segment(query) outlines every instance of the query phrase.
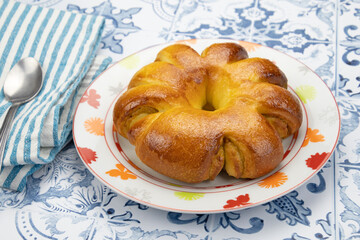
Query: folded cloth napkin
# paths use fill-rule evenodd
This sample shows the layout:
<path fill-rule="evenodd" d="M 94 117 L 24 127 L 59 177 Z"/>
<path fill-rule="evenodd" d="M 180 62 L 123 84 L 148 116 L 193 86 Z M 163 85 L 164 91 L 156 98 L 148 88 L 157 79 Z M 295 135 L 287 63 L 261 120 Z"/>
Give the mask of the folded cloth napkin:
<path fill-rule="evenodd" d="M 26 183 L 26 177 L 47 163 L 51 162 L 64 145 L 71 134 L 73 114 L 80 95 L 86 86 L 110 64 L 111 58 L 95 57 L 104 26 L 104 18 L 97 16 L 85 15 L 28 5 L 14 1 L 0 0 L 0 86 L 2 87 L 7 74 L 17 61 L 24 57 L 33 57 L 39 61 L 43 69 L 44 80 L 42 89 L 34 99 L 27 103 L 20 106 L 16 114 L 4 153 L 3 166 L 0 176 L 0 186 L 11 189 L 21 191 Z M 0 95 L 0 125 L 2 125 L 6 114 L 11 105 L 5 98 L 2 89 Z"/>

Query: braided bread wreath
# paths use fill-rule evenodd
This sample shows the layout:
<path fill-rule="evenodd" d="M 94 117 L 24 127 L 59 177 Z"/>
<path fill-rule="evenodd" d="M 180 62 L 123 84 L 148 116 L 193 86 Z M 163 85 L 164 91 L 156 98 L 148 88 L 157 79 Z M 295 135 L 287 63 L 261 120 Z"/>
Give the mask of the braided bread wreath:
<path fill-rule="evenodd" d="M 140 160 L 154 170 L 168 177 L 189 183 L 196 183 L 215 178 L 223 169 L 231 176 L 238 178 L 258 178 L 274 170 L 281 161 L 284 153 L 282 139 L 291 135 L 299 129 L 302 121 L 302 113 L 299 100 L 287 90 L 287 79 L 283 72 L 272 62 L 263 58 L 249 58 L 245 49 L 240 44 L 227 42 L 214 44 L 206 48 L 200 55 L 188 45 L 180 44 L 170 45 L 159 52 L 155 61 L 143 67 L 134 75 L 129 84 L 128 89 L 116 102 L 113 112 L 113 122 L 118 133 L 129 140 L 135 147 L 136 153 Z"/>

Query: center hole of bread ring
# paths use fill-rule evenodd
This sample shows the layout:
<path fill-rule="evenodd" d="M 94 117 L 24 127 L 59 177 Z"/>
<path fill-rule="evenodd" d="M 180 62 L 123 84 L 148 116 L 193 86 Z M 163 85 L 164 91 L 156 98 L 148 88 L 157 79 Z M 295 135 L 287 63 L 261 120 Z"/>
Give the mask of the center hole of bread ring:
<path fill-rule="evenodd" d="M 216 110 L 212 104 L 208 102 L 202 107 L 202 110 L 209 111 L 215 111 Z"/>

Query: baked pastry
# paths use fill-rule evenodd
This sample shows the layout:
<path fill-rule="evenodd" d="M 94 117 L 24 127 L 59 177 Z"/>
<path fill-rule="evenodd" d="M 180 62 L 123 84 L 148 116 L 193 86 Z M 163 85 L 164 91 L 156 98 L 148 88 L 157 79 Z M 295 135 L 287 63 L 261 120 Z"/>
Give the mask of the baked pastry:
<path fill-rule="evenodd" d="M 270 172 L 281 162 L 284 152 L 281 138 L 285 138 L 297 131 L 302 123 L 302 112 L 299 102 L 287 89 L 287 79 L 283 72 L 271 61 L 261 58 L 249 58 L 245 49 L 237 43 L 220 43 L 209 46 L 200 55 L 189 46 L 182 44 L 175 44 L 167 47 L 159 52 L 154 62 L 140 69 L 132 78 L 127 91 L 116 101 L 113 117 L 114 125 L 119 134 L 128 139 L 135 147 L 136 153 L 140 160 L 153 169 L 166 176 L 189 183 L 195 183 L 214 179 L 223 169 L 231 176 L 238 178 L 257 178 Z"/>

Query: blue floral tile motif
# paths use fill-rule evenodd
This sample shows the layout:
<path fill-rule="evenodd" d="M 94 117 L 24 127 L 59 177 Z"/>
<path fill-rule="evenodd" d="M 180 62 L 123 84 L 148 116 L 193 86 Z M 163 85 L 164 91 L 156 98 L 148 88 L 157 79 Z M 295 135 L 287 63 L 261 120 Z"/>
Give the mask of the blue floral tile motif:
<path fill-rule="evenodd" d="M 345 27 L 344 28 L 345 38 L 346 39 L 340 42 L 340 46 L 346 47 L 345 48 L 346 52 L 342 54 L 342 59 L 345 64 L 352 66 L 359 66 L 360 64 L 360 30 L 359 28 L 358 34 L 354 31 L 358 30 L 358 26 L 354 25 L 349 25 Z"/>
<path fill-rule="evenodd" d="M 339 52 L 338 63 L 338 84 L 339 86 L 338 95 L 344 97 L 353 97 L 357 98 L 360 97 L 360 91 L 359 87 L 360 83 L 360 27 L 359 23 L 360 19 L 359 13 L 360 5 L 358 1 L 352 1 L 344 0 L 340 1 L 339 22 L 339 27 L 338 31 L 339 41 L 338 54 Z"/>
<path fill-rule="evenodd" d="M 256 6 L 258 11 L 262 12 L 258 19 L 254 20 L 252 34 L 252 41 L 274 48 L 291 55 L 303 62 L 316 72 L 327 84 L 331 90 L 335 92 L 336 84 L 334 80 L 335 71 L 334 64 L 336 62 L 335 57 L 334 21 L 335 19 L 335 1 L 281 1 L 280 5 L 278 2 L 263 0 Z"/>
<path fill-rule="evenodd" d="M 250 227 L 241 227 L 244 223 L 245 220 L 239 220 L 241 215 L 241 211 L 239 212 L 233 212 L 214 214 L 186 214 L 171 212 L 168 213 L 167 217 L 168 221 L 174 224 L 181 225 L 193 224 L 196 223 L 196 225 L 203 226 L 203 227 L 207 234 L 207 239 L 213 233 L 227 229 L 226 231 L 233 230 L 233 235 L 239 236 L 237 235 L 245 236 L 248 234 L 253 234 L 257 233 L 263 229 L 264 223 L 262 219 L 257 217 L 253 217 L 249 219 L 246 225 L 250 225 Z"/>
<path fill-rule="evenodd" d="M 14 192 L 1 189 L 0 200 L 0 210 L 13 209 L 40 209 L 46 212 L 60 213 L 62 214 L 66 213 L 87 216 L 97 216 L 101 205 L 103 201 L 104 192 L 107 188 L 98 181 L 86 168 L 82 163 L 72 143 L 70 143 L 56 158 L 52 163 L 46 165 L 40 170 L 29 176 L 26 187 L 22 192 Z"/>
<path fill-rule="evenodd" d="M 332 219 L 333 212 L 329 212 L 326 216 L 326 218 L 324 219 L 318 219 L 315 223 L 321 225 L 322 229 L 323 229 L 323 233 L 318 232 L 318 233 L 315 234 L 315 237 L 320 240 L 321 239 L 331 239 L 331 237 L 335 235 L 333 235 L 334 228 L 334 224 L 332 221 L 333 217 Z"/>
<path fill-rule="evenodd" d="M 156 239 L 167 239 L 171 240 L 184 239 L 184 240 L 199 239 L 198 235 L 189 233 L 185 231 L 178 230 L 178 231 L 165 230 L 161 230 L 156 228 L 152 230 L 148 231 L 145 230 L 140 227 L 122 226 L 111 226 L 103 222 L 98 222 L 95 226 L 93 230 L 87 239 L 110 239 L 133 240 Z"/>
<path fill-rule="evenodd" d="M 173 27 L 173 31 L 174 37 L 182 36 L 182 38 L 220 38 L 249 39 L 251 33 L 252 15 L 254 14 L 251 10 L 254 6 L 255 2 L 248 1 L 244 2 L 231 0 L 226 2 L 227 3 L 216 1 L 184 1 L 182 7 L 179 11 L 177 17 L 176 22 Z M 181 22 L 181 24 L 177 24 L 177 22 Z M 200 14 L 202 17 L 198 18 Z"/>
<path fill-rule="evenodd" d="M 360 159 L 360 140 L 359 133 L 360 124 L 359 116 L 360 102 L 356 101 L 347 101 L 343 100 L 338 102 L 339 108 L 341 112 L 342 122 L 342 128 L 340 134 L 340 138 L 337 147 L 337 157 L 336 162 L 341 166 L 346 167 L 346 169 L 350 168 L 353 164 L 355 169 Z"/>
<path fill-rule="evenodd" d="M 319 182 L 318 184 L 311 182 L 307 183 L 306 186 L 306 187 L 309 192 L 316 193 L 320 193 L 324 191 L 326 187 L 326 181 L 323 175 L 323 170 L 321 170 L 317 173 L 316 177 L 317 176 L 319 180 Z M 326 167 L 325 165 L 324 168 Z"/>
<path fill-rule="evenodd" d="M 360 13 L 359 15 L 360 8 L 359 1 L 357 0 L 340 0 L 339 3 L 339 10 L 340 16 L 346 15 L 346 14 L 350 13 L 350 14 L 355 16 L 359 18 L 360 20 Z"/>
<path fill-rule="evenodd" d="M 337 160 L 336 158 L 338 174 L 336 193 L 339 200 L 336 206 L 338 223 L 338 235 L 340 239 L 358 239 L 360 236 L 360 218 L 357 213 L 360 211 L 360 198 L 360 156 L 360 127 L 359 114 L 360 104 L 359 100 L 350 100 L 352 99 L 339 101 L 339 105 L 342 117 L 342 129 L 340 135 L 340 140 L 337 149 Z"/>
<path fill-rule="evenodd" d="M 93 239 L 103 239 L 105 236 L 112 240 L 111 236 L 118 236 L 114 239 L 156 239 L 162 237 L 166 239 L 198 239 L 200 233 L 205 231 L 199 231 L 191 232 L 190 230 L 182 229 L 178 227 L 173 228 L 167 220 L 165 211 L 157 210 L 125 198 L 109 190 L 104 198 L 104 202 L 102 206 L 102 213 L 100 214 L 94 227 L 93 235 Z M 162 224 L 158 224 L 158 222 L 153 220 L 156 218 L 161 220 Z"/>
<path fill-rule="evenodd" d="M 319 219 L 316 221 L 316 225 L 318 225 L 321 227 L 321 231 L 315 233 L 307 232 L 303 232 L 293 233 L 290 238 L 285 238 L 282 240 L 324 240 L 329 239 L 327 240 L 333 239 L 333 227 L 334 223 L 332 221 L 332 217 L 333 213 L 329 211 L 326 215 L 325 219 Z"/>
<path fill-rule="evenodd" d="M 322 42 L 318 42 L 316 38 L 312 38 L 307 32 L 305 28 L 285 28 L 284 26 L 289 23 L 288 19 L 281 20 L 272 22 L 270 17 L 274 15 L 274 10 L 268 10 L 259 6 L 257 11 L 261 11 L 263 17 L 259 19 L 256 19 L 254 23 L 253 38 L 262 39 L 262 41 L 266 43 L 267 46 L 273 47 L 280 46 L 283 48 L 289 49 L 295 52 L 303 53 L 305 49 L 311 45 L 323 43 Z"/>
<path fill-rule="evenodd" d="M 16 213 L 15 222 L 18 233 L 23 239 L 108 239 L 124 239 L 131 240 L 154 239 L 162 238 L 171 239 L 198 239 L 196 234 L 192 234 L 185 231 L 181 231 L 161 230 L 157 228 L 149 231 L 142 229 L 139 221 L 132 218 L 132 214 L 128 212 L 110 221 L 104 219 L 94 218 L 88 218 L 66 214 L 61 214 L 27 211 L 19 211 Z"/>
<path fill-rule="evenodd" d="M 128 200 L 124 206 L 136 206 L 141 210 L 147 210 L 149 207 L 145 205 L 139 203 L 131 200 Z"/>
<path fill-rule="evenodd" d="M 360 217 L 357 213 L 360 211 L 359 200 L 357 199 L 359 198 L 350 193 L 357 193 L 357 196 L 360 192 L 359 188 L 359 169 L 354 170 L 350 170 L 347 172 L 341 172 L 340 176 L 338 180 L 338 184 L 340 188 L 339 193 L 340 197 L 340 201 L 343 205 L 341 209 L 343 209 L 339 216 L 339 220 L 341 221 L 341 226 L 346 236 L 350 236 L 354 239 L 360 238 Z"/>
<path fill-rule="evenodd" d="M 175 16 L 179 6 L 181 0 L 145 0 L 149 5 L 150 3 L 155 14 L 165 21 L 170 22 L 174 21 Z"/>
<path fill-rule="evenodd" d="M 273 44 L 281 44 L 297 51 L 303 52 L 305 48 L 311 44 L 317 44 L 321 42 L 331 42 L 334 31 L 333 23 L 335 19 L 335 1 L 295 1 L 287 0 L 280 3 L 272 1 L 259 1 L 258 9 L 263 12 L 263 18 L 259 19 L 254 22 L 254 38 L 269 39 L 273 39 Z"/>
<path fill-rule="evenodd" d="M 67 6 L 67 10 L 96 15 L 101 15 L 105 17 L 107 25 L 106 24 L 105 32 L 102 38 L 103 49 L 108 49 L 115 53 L 121 54 L 123 51 L 123 47 L 121 44 L 121 39 L 127 36 L 140 30 L 132 21 L 126 22 L 127 20 L 132 19 L 133 15 L 136 15 L 142 8 L 119 9 L 113 6 L 111 2 L 107 1 L 95 6 L 90 9 L 86 8 L 82 8 L 79 6 L 71 4 Z"/>
<path fill-rule="evenodd" d="M 78 216 L 58 214 L 46 213 L 42 212 L 26 211 L 19 210 L 16 214 L 15 222 L 18 233 L 23 239 L 65 239 L 88 239 L 88 237 L 91 232 L 95 220 Z M 73 231 L 69 231 L 70 228 Z"/>
<path fill-rule="evenodd" d="M 307 216 L 311 215 L 311 209 L 303 207 L 304 201 L 297 199 L 298 193 L 297 191 L 294 191 L 284 196 L 265 204 L 269 207 L 266 211 L 271 214 L 276 213 L 276 217 L 281 221 L 286 220 L 287 224 L 293 226 L 299 223 L 306 225 L 310 225 Z"/>
<path fill-rule="evenodd" d="M 341 74 L 339 74 L 338 79 L 338 87 L 339 87 L 338 91 L 338 95 L 341 96 L 351 97 L 352 96 L 356 97 L 359 93 L 353 89 L 350 85 L 355 84 L 357 85 L 360 84 L 360 79 L 360 77 L 355 77 L 355 79 L 351 76 L 346 77 Z"/>
<path fill-rule="evenodd" d="M 360 30 L 358 26 L 352 25 L 346 25 L 343 30 L 345 34 L 345 39 L 340 42 L 340 46 L 345 50 L 341 52 L 342 56 L 341 58 L 343 63 L 350 67 L 356 67 L 360 65 Z M 357 68 L 353 68 L 356 72 L 357 73 L 355 77 L 357 81 L 360 81 L 360 71 L 356 71 L 356 69 Z M 344 88 L 346 84 L 346 83 L 343 84 Z M 342 80 L 346 78 L 342 78 L 341 80 Z"/>

